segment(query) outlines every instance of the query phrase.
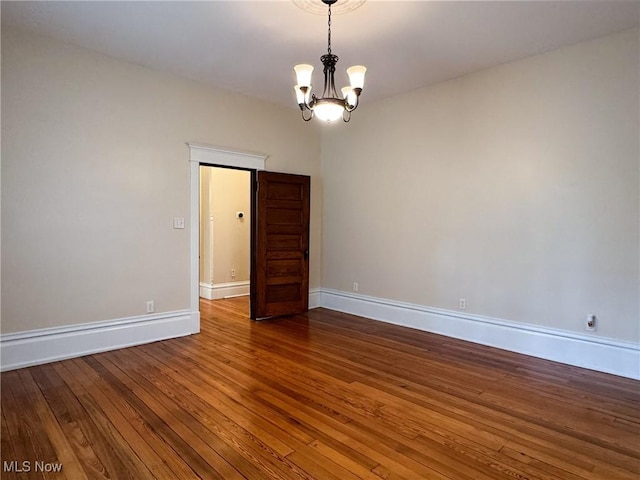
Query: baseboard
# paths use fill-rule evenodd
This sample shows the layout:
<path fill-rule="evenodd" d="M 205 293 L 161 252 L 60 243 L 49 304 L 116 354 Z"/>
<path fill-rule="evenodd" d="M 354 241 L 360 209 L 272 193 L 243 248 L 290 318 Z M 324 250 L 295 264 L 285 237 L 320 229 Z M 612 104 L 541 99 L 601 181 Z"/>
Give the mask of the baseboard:
<path fill-rule="evenodd" d="M 317 308 L 321 307 L 321 294 L 322 290 L 319 288 L 313 288 L 315 289 L 310 289 L 309 294 L 309 303 L 308 308 L 311 309 Z"/>
<path fill-rule="evenodd" d="M 640 379 L 640 346 L 634 343 L 602 338 L 505 320 L 377 298 L 329 289 L 321 289 L 319 302 L 322 307 L 329 309 L 430 332 L 545 359 L 634 379 Z"/>
<path fill-rule="evenodd" d="M 309 309 L 321 307 L 434 333 L 563 363 L 640 380 L 640 346 L 633 343 L 601 338 L 477 315 L 428 307 L 316 287 L 309 292 Z M 200 329 L 199 311 L 182 310 L 72 326 L 50 328 L 0 335 L 0 372 L 41 364 L 198 333 Z"/>
<path fill-rule="evenodd" d="M 210 300 L 233 297 L 234 296 L 238 296 L 249 295 L 250 291 L 250 286 L 249 282 L 233 282 L 235 283 L 219 284 L 212 284 L 200 283 L 200 297 Z M 315 288 L 309 290 L 309 309 L 318 308 L 320 307 L 321 289 L 319 288 Z"/>
<path fill-rule="evenodd" d="M 187 310 L 171 312 L 146 315 L 108 321 L 50 328 L 0 335 L 0 371 L 6 371 L 122 348 L 198 333 L 200 329 L 200 313 Z"/>
<path fill-rule="evenodd" d="M 200 297 L 210 300 L 213 300 L 238 296 L 249 295 L 250 289 L 250 281 L 239 281 L 237 282 L 233 282 L 216 284 L 202 283 L 199 284 L 199 293 Z"/>

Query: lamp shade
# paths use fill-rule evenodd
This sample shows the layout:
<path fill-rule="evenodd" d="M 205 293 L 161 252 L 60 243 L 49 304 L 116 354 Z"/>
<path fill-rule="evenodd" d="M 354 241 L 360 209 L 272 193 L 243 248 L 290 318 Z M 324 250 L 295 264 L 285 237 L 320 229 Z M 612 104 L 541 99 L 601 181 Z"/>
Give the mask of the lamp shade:
<path fill-rule="evenodd" d="M 349 106 L 355 106 L 357 101 L 357 97 L 356 93 L 351 86 L 347 86 L 342 88 L 341 91 L 343 95 L 343 97 L 347 102 Z"/>
<path fill-rule="evenodd" d="M 314 67 L 308 64 L 299 64 L 294 67 L 295 74 L 296 72 L 297 82 L 299 87 L 310 87 L 311 85 L 312 74 Z"/>
<path fill-rule="evenodd" d="M 302 104 L 308 103 L 309 93 L 309 91 L 307 91 L 307 95 L 305 96 L 304 92 L 300 89 L 300 85 L 295 85 L 294 88 L 296 95 L 297 102 L 299 105 Z"/>
<path fill-rule="evenodd" d="M 334 101 L 327 101 L 330 100 L 336 100 L 334 99 L 319 99 L 312 109 L 316 117 L 320 120 L 328 122 L 331 122 L 341 118 L 344 111 L 344 107 L 338 103 Z"/>
<path fill-rule="evenodd" d="M 347 72 L 350 82 L 352 88 L 358 88 L 362 89 L 364 85 L 364 80 L 366 71 L 366 67 L 358 65 L 347 68 Z"/>

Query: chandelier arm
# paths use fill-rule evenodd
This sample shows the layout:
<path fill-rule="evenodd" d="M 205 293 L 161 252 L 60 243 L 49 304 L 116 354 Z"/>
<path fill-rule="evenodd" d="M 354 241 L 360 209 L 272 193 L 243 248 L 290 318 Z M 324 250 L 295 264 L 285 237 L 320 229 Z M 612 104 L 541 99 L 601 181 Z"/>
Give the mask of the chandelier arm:
<path fill-rule="evenodd" d="M 313 110 L 306 108 L 307 109 L 302 109 L 301 115 L 302 113 L 302 119 L 306 122 L 310 121 L 313 117 L 314 116 L 313 111 Z M 309 112 L 309 116 L 307 117 L 305 117 L 305 111 Z"/>
<path fill-rule="evenodd" d="M 309 110 L 313 111 L 314 108 L 318 100 L 318 99 L 315 94 L 312 94 L 311 96 L 311 100 L 308 102 L 307 107 Z"/>
<path fill-rule="evenodd" d="M 362 91 L 362 88 L 354 88 L 353 90 L 355 93 L 355 102 L 354 104 L 350 104 L 347 99 L 346 97 L 345 100 L 345 110 L 351 112 L 358 108 L 359 102 L 359 98 Z"/>
<path fill-rule="evenodd" d="M 352 111 L 344 109 L 342 118 L 345 123 L 348 123 L 350 120 L 351 116 L 351 112 Z"/>

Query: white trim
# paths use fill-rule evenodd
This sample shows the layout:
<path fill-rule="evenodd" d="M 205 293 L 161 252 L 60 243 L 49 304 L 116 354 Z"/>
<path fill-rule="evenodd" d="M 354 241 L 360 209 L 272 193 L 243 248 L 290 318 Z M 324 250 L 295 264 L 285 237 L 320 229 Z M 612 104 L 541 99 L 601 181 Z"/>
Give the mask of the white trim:
<path fill-rule="evenodd" d="M 199 292 L 200 297 L 210 300 L 248 295 L 250 292 L 250 281 L 239 281 L 233 282 L 216 284 L 201 282 L 199 285 Z"/>
<path fill-rule="evenodd" d="M 466 313 L 400 302 L 330 289 L 321 289 L 319 305 L 329 309 L 473 342 L 523 354 L 567 364 L 640 380 L 640 345 L 633 343 L 565 331 Z"/>
<path fill-rule="evenodd" d="M 309 304 L 308 302 L 309 307 L 307 308 L 312 309 L 321 307 L 321 295 L 322 289 L 320 288 L 314 288 L 309 290 Z"/>
<path fill-rule="evenodd" d="M 198 163 L 249 169 L 250 170 L 265 170 L 265 161 L 269 156 L 257 153 L 245 152 L 193 142 L 186 143 L 190 149 L 190 161 Z"/>
<path fill-rule="evenodd" d="M 213 284 L 214 282 L 214 271 L 215 267 L 214 263 L 215 255 L 215 246 L 214 241 L 215 237 L 214 226 L 214 219 L 213 215 L 209 215 L 209 246 L 210 244 L 209 253 L 209 271 L 210 283 Z M 209 209 L 212 203 L 211 194 L 211 186 L 209 186 Z"/>
<path fill-rule="evenodd" d="M 199 313 L 199 236 L 200 232 L 199 225 L 199 171 L 200 165 L 196 162 L 190 162 L 190 238 L 189 242 L 190 246 L 190 309 L 192 314 Z"/>
<path fill-rule="evenodd" d="M 48 328 L 0 335 L 0 371 L 6 371 L 122 348 L 194 334 L 200 331 L 199 311 L 195 316 L 188 310 L 177 311 L 61 327 Z"/>
<path fill-rule="evenodd" d="M 401 302 L 328 289 L 315 288 L 309 291 L 309 309 L 321 307 L 456 338 L 567 364 L 640 380 L 640 348 L 638 344 L 482 316 Z M 0 372 L 168 339 L 194 334 L 200 331 L 200 311 L 178 311 L 99 322 L 0 335 Z"/>
<path fill-rule="evenodd" d="M 199 279 L 199 236 L 200 232 L 199 211 L 199 173 L 200 163 L 256 170 L 265 170 L 266 155 L 249 152 L 242 152 L 189 141 L 190 156 L 189 160 L 190 164 L 190 309 L 192 315 L 199 315 L 200 284 Z"/>

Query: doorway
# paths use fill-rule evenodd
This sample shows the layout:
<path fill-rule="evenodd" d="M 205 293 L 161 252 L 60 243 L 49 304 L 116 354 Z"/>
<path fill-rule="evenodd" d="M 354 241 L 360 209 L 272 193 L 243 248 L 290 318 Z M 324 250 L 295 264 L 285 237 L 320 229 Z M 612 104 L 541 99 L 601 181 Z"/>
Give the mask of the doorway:
<path fill-rule="evenodd" d="M 250 172 L 250 231 L 250 319 L 264 319 L 282 315 L 292 315 L 305 312 L 308 308 L 310 177 L 306 176 L 264 171 L 266 156 L 236 152 L 200 144 L 188 143 L 190 150 L 190 299 L 191 319 L 196 334 L 200 329 L 200 220 L 200 166 L 235 168 Z"/>
<path fill-rule="evenodd" d="M 187 143 L 190 153 L 189 157 L 190 167 L 190 237 L 189 241 L 190 257 L 190 310 L 191 322 L 195 333 L 200 331 L 200 165 L 233 168 L 246 170 L 255 176 L 255 172 L 265 169 L 265 161 L 268 156 L 259 154 L 240 152 L 198 143 L 190 142 Z"/>
<path fill-rule="evenodd" d="M 247 170 L 200 165 L 200 185 L 199 286 L 199 297 L 209 300 L 229 299 L 235 297 L 248 296 L 250 292 L 251 246 L 251 172 Z"/>

